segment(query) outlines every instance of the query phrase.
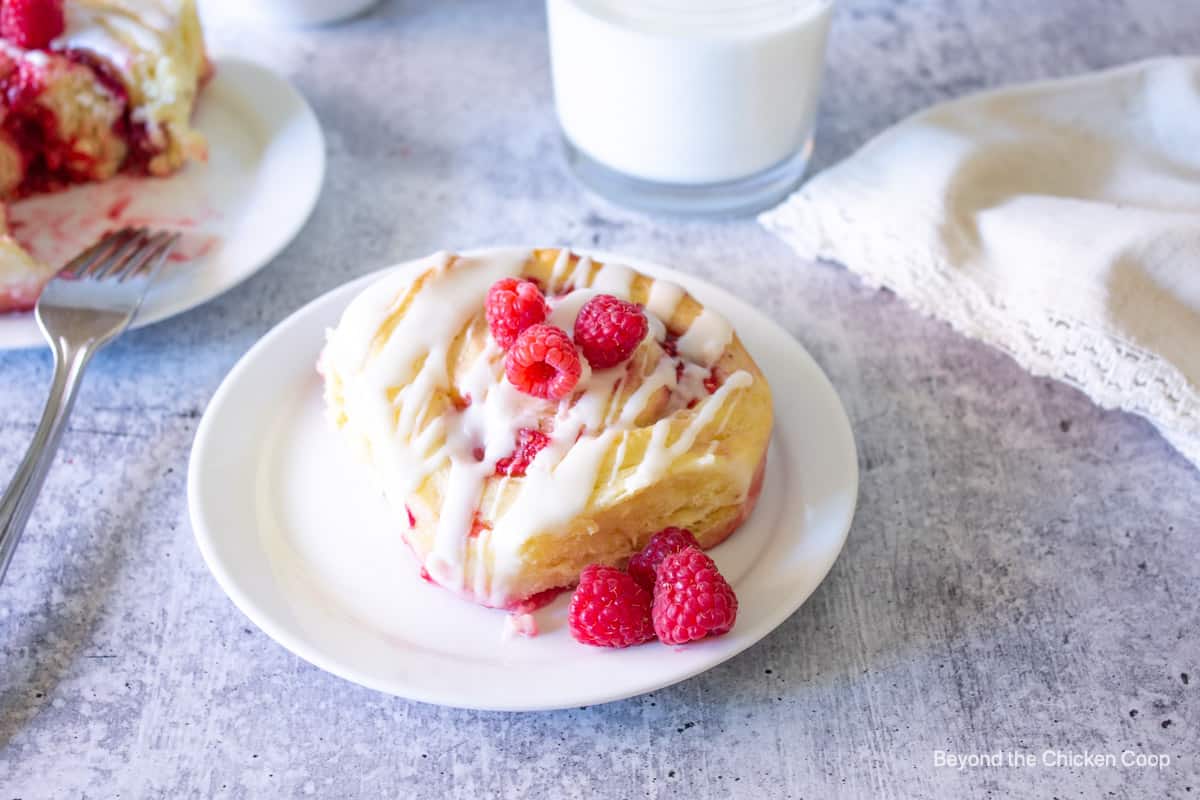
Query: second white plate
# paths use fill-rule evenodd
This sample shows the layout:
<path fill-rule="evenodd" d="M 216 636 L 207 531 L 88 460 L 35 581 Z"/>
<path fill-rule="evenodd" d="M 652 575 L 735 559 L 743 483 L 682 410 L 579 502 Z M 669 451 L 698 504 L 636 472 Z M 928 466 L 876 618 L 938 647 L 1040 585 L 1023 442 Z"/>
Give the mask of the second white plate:
<path fill-rule="evenodd" d="M 194 532 L 203 556 L 223 589 L 249 618 L 275 640 L 318 667 L 363 685 L 415 700 L 462 707 L 503 710 L 538 710 L 579 706 L 620 699 L 680 681 L 727 660 L 767 635 L 801 605 L 826 575 L 844 544 L 857 497 L 858 469 L 850 425 L 833 387 L 805 349 L 768 318 L 724 291 L 689 276 L 637 260 L 595 254 L 680 283 L 704 303 L 728 317 L 770 381 L 776 400 L 776 420 L 764 488 L 757 509 L 744 526 L 711 553 L 738 593 L 741 608 L 735 629 L 725 636 L 675 649 L 656 643 L 614 652 L 576 644 L 565 627 L 567 595 L 536 613 L 541 633 L 535 639 L 505 637 L 504 612 L 478 607 L 418 578 L 418 564 L 402 542 L 401 525 L 323 418 L 320 380 L 314 368 L 327 328 L 335 325 L 346 305 L 376 274 L 338 288 L 298 311 L 270 332 L 239 362 L 215 394 L 198 429 L 189 470 L 189 505 Z"/>
<path fill-rule="evenodd" d="M 325 170 L 325 145 L 318 119 L 301 95 L 286 81 L 258 64 L 236 59 L 218 59 L 212 79 L 200 95 L 194 123 L 209 142 L 209 161 L 189 164 L 179 173 L 167 178 L 120 176 L 102 183 L 81 185 L 62 192 L 26 199 L 11 206 L 8 220 L 18 240 L 45 264 L 63 264 L 107 231 L 127 225 L 159 226 L 181 231 L 184 237 L 172 258 L 178 268 L 165 272 L 143 306 L 134 325 L 140 327 L 178 314 L 217 296 L 252 275 L 277 255 L 300 231 L 319 197 Z M 44 345 L 31 312 L 0 314 L 0 350 Z"/>

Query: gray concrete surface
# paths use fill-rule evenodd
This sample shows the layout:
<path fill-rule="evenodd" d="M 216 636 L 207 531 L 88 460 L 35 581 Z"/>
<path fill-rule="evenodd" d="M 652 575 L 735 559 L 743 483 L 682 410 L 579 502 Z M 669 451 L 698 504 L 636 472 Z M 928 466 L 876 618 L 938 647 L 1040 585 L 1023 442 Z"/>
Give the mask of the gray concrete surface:
<path fill-rule="evenodd" d="M 327 127 L 330 161 L 326 191 L 307 229 L 274 263 L 238 290 L 179 318 L 127 336 L 93 365 L 57 464 L 0 595 L 0 798 L 665 798 L 1200 797 L 1200 644 L 1200 476 L 1138 418 L 1099 410 L 1070 388 L 1027 376 L 1005 357 L 912 312 L 890 295 L 864 289 L 840 267 L 802 263 L 752 222 L 704 223 L 648 218 L 608 206 L 575 188 L 558 155 L 539 2 L 387 2 L 365 18 L 335 29 L 278 33 L 211 28 L 215 51 L 241 51 L 275 67 L 303 89 Z M 410 703 L 357 688 L 298 660 L 251 626 L 211 580 L 191 539 L 184 494 L 186 461 L 199 416 L 225 373 L 255 340 L 301 303 L 365 271 L 430 250 L 515 241 L 591 244 L 679 265 L 758 303 L 810 348 L 842 393 L 861 445 L 862 503 L 845 552 L 813 599 L 765 641 L 720 668 L 672 688 L 612 705 L 528 716 L 462 712 Z M 1200 14 L 1192 0 L 846 0 L 836 22 L 816 160 L 829 164 L 908 111 L 973 89 L 1200 49 Z M 0 476 L 10 475 L 35 425 L 51 370 L 46 353 L 0 353 Z M 1090 767 L 937 767 L 938 749 L 960 754 L 1001 752 L 1164 753 L 1172 759 L 1165 769 Z"/>

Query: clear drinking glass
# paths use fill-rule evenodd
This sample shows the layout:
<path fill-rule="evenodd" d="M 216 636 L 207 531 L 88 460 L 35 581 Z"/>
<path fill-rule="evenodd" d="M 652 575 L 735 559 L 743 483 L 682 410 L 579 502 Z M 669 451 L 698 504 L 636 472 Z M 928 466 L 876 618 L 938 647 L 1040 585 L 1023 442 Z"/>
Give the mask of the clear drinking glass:
<path fill-rule="evenodd" d="M 794 188 L 803 175 L 810 155 L 833 0 L 547 0 L 551 60 L 556 104 L 570 167 L 583 184 L 617 202 L 648 210 L 690 214 L 744 215 L 775 204 Z"/>

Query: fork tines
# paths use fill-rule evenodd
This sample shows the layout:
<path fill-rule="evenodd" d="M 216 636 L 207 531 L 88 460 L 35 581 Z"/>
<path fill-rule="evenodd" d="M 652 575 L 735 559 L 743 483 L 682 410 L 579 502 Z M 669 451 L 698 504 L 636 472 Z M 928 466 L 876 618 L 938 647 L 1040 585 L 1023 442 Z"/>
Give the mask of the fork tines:
<path fill-rule="evenodd" d="M 156 268 L 161 260 L 180 238 L 180 234 L 164 231 L 151 231 L 144 227 L 134 228 L 126 227 L 111 233 L 73 259 L 59 273 L 77 279 L 87 278 L 96 280 L 107 279 L 122 281 L 141 275 L 149 268 Z"/>

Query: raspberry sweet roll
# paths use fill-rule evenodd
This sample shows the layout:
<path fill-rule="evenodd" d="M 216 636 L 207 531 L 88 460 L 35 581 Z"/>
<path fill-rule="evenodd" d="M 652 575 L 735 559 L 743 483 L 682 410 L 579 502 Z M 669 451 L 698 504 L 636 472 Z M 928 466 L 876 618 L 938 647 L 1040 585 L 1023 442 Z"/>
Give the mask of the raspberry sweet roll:
<path fill-rule="evenodd" d="M 197 93 L 210 71 L 194 0 L 0 0 L 0 203 L 76 183 L 106 180 L 122 170 L 154 175 L 169 175 L 189 160 L 206 158 L 205 139 L 189 126 Z M 31 306 L 52 269 L 31 259 L 11 237 L 0 216 L 0 311 Z"/>
<path fill-rule="evenodd" d="M 771 393 L 765 379 L 726 320 L 676 286 L 618 264 L 602 263 L 561 250 L 498 250 L 472 255 L 439 254 L 378 280 L 350 304 L 320 357 L 329 419 L 371 469 L 408 541 L 432 581 L 489 607 L 516 608 L 576 582 L 588 564 L 622 565 L 658 531 L 673 526 L 691 530 L 702 547 L 712 547 L 730 535 L 748 516 L 760 491 L 772 421 Z"/>

